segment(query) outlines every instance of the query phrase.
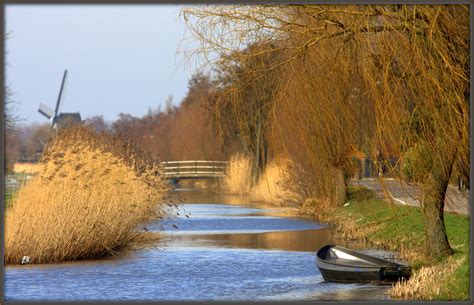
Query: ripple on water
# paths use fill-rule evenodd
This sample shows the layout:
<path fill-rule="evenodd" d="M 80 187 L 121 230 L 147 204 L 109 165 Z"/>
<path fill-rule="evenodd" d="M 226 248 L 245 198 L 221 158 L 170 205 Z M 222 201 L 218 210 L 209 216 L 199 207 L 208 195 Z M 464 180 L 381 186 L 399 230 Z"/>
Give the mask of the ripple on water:
<path fill-rule="evenodd" d="M 137 253 L 125 259 L 119 260 L 110 260 L 100 264 L 96 263 L 64 266 L 56 265 L 28 268 L 8 268 L 6 284 L 6 300 L 104 300 L 254 300 L 277 299 L 283 300 L 306 299 L 314 299 L 318 291 L 322 293 L 355 289 L 348 284 L 332 284 L 324 283 L 315 263 L 314 253 L 280 251 L 202 248 L 198 249 L 184 247 L 164 250 L 150 249 Z M 369 294 L 361 294 L 359 299 L 366 299 Z"/>
<path fill-rule="evenodd" d="M 49 265 L 36 265 L 7 267 L 5 271 L 5 299 L 10 301 L 17 300 L 82 301 L 105 300 L 245 300 L 294 300 L 343 299 L 362 300 L 386 298 L 385 287 L 362 285 L 328 283 L 324 282 L 315 263 L 314 247 L 329 242 L 331 235 L 318 224 L 298 219 L 266 216 L 265 210 L 231 205 L 191 205 L 184 205 L 184 209 L 191 214 L 191 218 L 179 217 L 160 224 L 155 223 L 147 227 L 156 231 L 161 224 L 166 227 L 164 242 L 160 247 L 137 251 L 128 256 L 117 259 Z M 178 230 L 168 228 L 173 224 L 178 224 Z"/>
<path fill-rule="evenodd" d="M 192 234 L 215 233 L 223 234 L 230 233 L 256 233 L 282 231 L 290 231 L 316 229 L 322 228 L 322 225 L 311 221 L 294 218 L 269 216 L 264 214 L 267 212 L 263 209 L 250 208 L 234 205 L 210 204 L 183 204 L 179 217 L 170 218 L 163 221 L 153 222 L 146 227 L 150 231 L 164 231 L 171 234 Z"/>

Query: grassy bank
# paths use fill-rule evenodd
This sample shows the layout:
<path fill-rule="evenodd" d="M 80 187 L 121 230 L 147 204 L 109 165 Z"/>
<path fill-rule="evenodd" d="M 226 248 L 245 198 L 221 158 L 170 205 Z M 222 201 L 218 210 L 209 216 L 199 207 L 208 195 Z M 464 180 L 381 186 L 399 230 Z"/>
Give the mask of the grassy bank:
<path fill-rule="evenodd" d="M 409 281 L 398 284 L 391 289 L 390 294 L 395 298 L 429 300 L 469 300 L 469 216 L 445 213 L 445 222 L 449 241 L 455 252 L 453 256 L 439 260 L 435 260 L 424 253 L 424 224 L 421 209 L 414 207 L 393 205 L 374 197 L 372 191 L 360 188 L 352 188 L 349 193 L 349 206 L 334 209 L 329 213 L 325 213 L 324 218 L 328 221 L 335 223 L 343 237 L 349 238 L 364 239 L 378 247 L 396 251 L 412 265 L 414 272 L 412 277 Z"/>
<path fill-rule="evenodd" d="M 252 183 L 249 158 L 241 156 L 231 158 L 227 174 L 222 187 L 225 192 L 239 194 L 243 193 L 250 196 L 251 200 L 262 201 L 275 205 L 293 206 L 296 201 L 301 213 L 314 216 L 318 221 L 335 224 L 340 238 L 363 240 L 377 248 L 383 248 L 398 252 L 403 259 L 408 261 L 413 269 L 413 276 L 409 281 L 397 283 L 390 291 L 391 296 L 395 298 L 413 300 L 469 300 L 469 217 L 445 212 L 445 223 L 449 241 L 454 251 L 454 255 L 440 260 L 436 260 L 425 253 L 424 221 L 421 209 L 417 207 L 395 205 L 375 197 L 372 191 L 364 188 L 350 188 L 347 200 L 350 204 L 343 207 L 335 207 L 329 199 L 307 199 L 301 204 L 301 199 L 287 189 L 287 183 L 291 183 L 285 177 L 285 164 L 269 164 L 256 182 Z"/>
<path fill-rule="evenodd" d="M 9 194 L 4 194 L 4 208 L 6 211 L 9 207 L 13 197 L 13 194 L 7 193 Z"/>
<path fill-rule="evenodd" d="M 15 195 L 19 188 L 20 188 L 29 180 L 27 179 L 31 177 L 32 173 L 22 172 L 12 172 L 14 173 L 5 174 L 5 185 L 4 203 L 4 207 L 5 211 L 9 207 L 11 202 L 12 202 Z M 7 182 L 6 182 L 9 178 L 13 178 L 14 179 L 18 182 L 18 186 L 9 186 Z"/>
<path fill-rule="evenodd" d="M 138 225 L 148 220 L 159 218 L 164 214 L 158 203 L 163 202 L 167 189 L 166 182 L 161 178 L 159 165 L 140 151 L 137 147 L 118 138 L 103 134 L 99 135 L 90 129 L 74 128 L 62 132 L 50 143 L 38 167 L 38 173 L 17 191 L 5 215 L 5 264 L 19 264 L 23 256 L 30 256 L 32 263 L 53 263 L 70 260 L 99 258 L 113 254 L 134 242 L 141 235 L 136 230 Z"/>

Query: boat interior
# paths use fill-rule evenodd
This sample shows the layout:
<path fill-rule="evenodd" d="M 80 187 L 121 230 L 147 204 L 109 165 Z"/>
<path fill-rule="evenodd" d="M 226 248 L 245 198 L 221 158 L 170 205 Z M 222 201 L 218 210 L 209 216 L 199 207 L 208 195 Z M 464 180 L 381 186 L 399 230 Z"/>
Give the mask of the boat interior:
<path fill-rule="evenodd" d="M 321 259 L 324 259 L 326 262 L 341 265 L 353 266 L 358 267 L 363 267 L 386 266 L 393 265 L 393 263 L 385 260 L 370 256 L 343 248 L 342 247 L 334 246 L 326 249 L 326 253 L 322 255 Z"/>

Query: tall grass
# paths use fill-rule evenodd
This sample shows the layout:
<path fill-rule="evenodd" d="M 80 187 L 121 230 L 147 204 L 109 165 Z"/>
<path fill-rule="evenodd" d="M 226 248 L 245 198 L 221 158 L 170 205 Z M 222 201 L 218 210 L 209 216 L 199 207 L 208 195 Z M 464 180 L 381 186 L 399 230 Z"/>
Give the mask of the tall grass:
<path fill-rule="evenodd" d="M 463 263 L 463 259 L 453 259 L 449 258 L 444 264 L 423 267 L 419 270 L 407 281 L 404 280 L 396 283 L 389 292 L 392 297 L 400 299 L 421 300 L 453 300 L 453 296 L 447 294 L 443 291 L 446 285 L 442 285 L 449 282 L 449 276 L 453 274 Z M 454 295 L 454 299 L 458 299 L 462 295 Z"/>
<path fill-rule="evenodd" d="M 260 176 L 256 184 L 252 189 L 251 195 L 253 200 L 263 201 L 271 203 L 276 203 L 281 204 L 285 202 L 298 202 L 299 198 L 289 187 L 290 180 L 288 174 L 288 169 L 287 162 L 279 161 L 281 162 L 274 161 L 267 165 L 264 171 Z"/>
<path fill-rule="evenodd" d="M 224 191 L 230 194 L 246 195 L 250 194 L 252 186 L 252 163 L 250 158 L 244 155 L 240 154 L 235 155 L 231 156 L 226 171 L 226 175 L 222 181 Z"/>
<path fill-rule="evenodd" d="M 291 180 L 288 174 L 289 168 L 289 160 L 275 160 L 267 165 L 261 175 L 256 180 L 252 174 L 252 162 L 250 158 L 241 154 L 237 154 L 230 157 L 226 171 L 226 175 L 222 181 L 222 186 L 224 191 L 229 194 L 245 195 L 249 195 L 252 201 L 263 201 L 269 203 L 281 204 L 284 202 L 299 202 L 300 198 L 292 189 L 288 184 L 291 184 Z"/>
<path fill-rule="evenodd" d="M 5 264 L 19 264 L 23 256 L 30 256 L 32 263 L 53 263 L 70 260 L 98 258 L 113 254 L 132 242 L 139 234 L 136 230 L 137 225 L 148 220 L 163 217 L 163 211 L 158 204 L 165 199 L 167 187 L 165 182 L 161 177 L 158 163 L 153 163 L 150 157 L 142 154 L 137 147 L 118 138 L 103 134 L 99 135 L 93 131 L 82 127 L 76 127 L 62 132 L 53 139 L 40 162 L 38 174 L 19 190 L 6 214 L 5 229 Z"/>

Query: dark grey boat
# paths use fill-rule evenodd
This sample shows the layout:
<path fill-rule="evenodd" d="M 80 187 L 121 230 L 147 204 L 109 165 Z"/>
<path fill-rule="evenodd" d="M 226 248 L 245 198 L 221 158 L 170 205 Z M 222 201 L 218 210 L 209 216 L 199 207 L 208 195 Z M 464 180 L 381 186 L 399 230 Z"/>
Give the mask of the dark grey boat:
<path fill-rule="evenodd" d="M 379 258 L 358 252 L 342 247 L 334 245 L 326 245 L 317 252 L 317 265 L 325 281 L 340 282 L 375 282 L 380 283 L 397 281 L 403 278 L 408 279 L 411 273 L 411 267 L 391 261 Z"/>

